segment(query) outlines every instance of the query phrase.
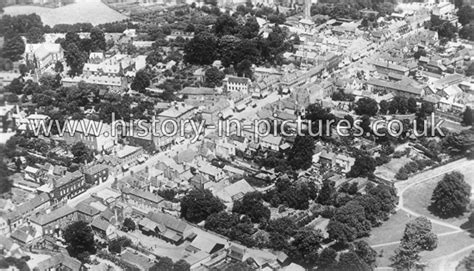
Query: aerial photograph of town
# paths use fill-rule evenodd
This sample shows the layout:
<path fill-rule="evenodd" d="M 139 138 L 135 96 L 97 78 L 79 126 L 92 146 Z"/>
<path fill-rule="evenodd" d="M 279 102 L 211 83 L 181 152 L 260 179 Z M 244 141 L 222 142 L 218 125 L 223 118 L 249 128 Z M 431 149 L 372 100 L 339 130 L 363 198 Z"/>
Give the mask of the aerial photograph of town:
<path fill-rule="evenodd" d="M 12 0 L 0 0 L 0 270 L 17 271 L 344 271 L 398 270 L 405 271 L 474 271 L 474 0 Z"/>

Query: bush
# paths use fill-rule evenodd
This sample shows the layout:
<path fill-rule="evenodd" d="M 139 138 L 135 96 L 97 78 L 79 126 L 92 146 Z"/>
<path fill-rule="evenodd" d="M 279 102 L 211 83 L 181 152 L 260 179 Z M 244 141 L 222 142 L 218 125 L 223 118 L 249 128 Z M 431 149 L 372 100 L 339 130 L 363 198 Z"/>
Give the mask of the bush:
<path fill-rule="evenodd" d="M 333 217 L 337 208 L 336 208 L 332 206 L 325 206 L 321 213 L 321 215 L 324 219 L 325 218 L 329 219 Z"/>
<path fill-rule="evenodd" d="M 395 178 L 398 180 L 407 180 L 408 178 L 408 173 L 407 173 L 405 168 L 403 167 L 396 173 Z"/>

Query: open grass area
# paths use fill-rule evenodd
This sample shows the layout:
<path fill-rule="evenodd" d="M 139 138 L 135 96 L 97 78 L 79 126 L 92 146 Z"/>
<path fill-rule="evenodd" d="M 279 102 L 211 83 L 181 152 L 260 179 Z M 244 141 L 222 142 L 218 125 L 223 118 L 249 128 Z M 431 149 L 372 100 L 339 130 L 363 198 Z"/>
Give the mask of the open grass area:
<path fill-rule="evenodd" d="M 365 240 L 371 245 L 377 245 L 386 243 L 395 242 L 399 241 L 402 237 L 404 232 L 405 226 L 409 221 L 416 218 L 412 216 L 409 216 L 405 211 L 400 210 L 395 214 L 393 215 L 386 221 L 380 226 L 372 229 L 371 234 L 372 235 Z M 432 224 L 434 233 L 439 234 L 448 232 L 452 231 L 452 229 L 436 224 Z"/>
<path fill-rule="evenodd" d="M 444 219 L 436 216 L 430 212 L 428 208 L 431 203 L 432 194 L 437 184 L 444 176 L 439 176 L 426 182 L 415 185 L 406 190 L 404 194 L 404 206 L 420 214 L 447 222 L 457 226 L 460 226 L 466 222 L 470 212 L 466 212 L 463 216 L 451 218 Z M 467 183 L 474 187 L 474 168 L 470 167 L 466 167 L 459 170 L 464 176 Z"/>
<path fill-rule="evenodd" d="M 110 22 L 120 21 L 126 19 L 126 16 L 110 8 L 99 0 L 77 0 L 76 3 L 57 8 L 48 8 L 36 6 L 11 6 L 4 8 L 4 14 L 12 15 L 29 14 L 35 13 L 40 16 L 44 24 L 52 26 L 58 24 L 71 24 L 85 22 L 95 25 Z"/>
<path fill-rule="evenodd" d="M 388 163 L 377 167 L 374 173 L 375 175 L 387 180 L 394 180 L 395 178 L 396 173 L 398 172 L 400 168 L 406 164 L 411 161 L 411 159 L 407 157 L 403 157 L 399 158 L 394 158 Z"/>
<path fill-rule="evenodd" d="M 438 237 L 438 246 L 435 250 L 431 251 L 424 251 L 419 254 L 423 260 L 430 261 L 438 259 L 441 257 L 446 256 L 457 251 L 474 244 L 474 238 L 467 232 L 458 232 L 460 233 Z"/>
<path fill-rule="evenodd" d="M 440 258 L 447 256 L 466 247 L 473 245 L 474 239 L 470 237 L 468 233 L 464 232 L 460 232 L 455 234 L 438 237 L 439 242 L 438 246 L 435 250 L 431 251 L 424 251 L 420 253 L 421 258 L 421 262 L 426 263 L 428 266 L 426 270 L 437 270 L 435 265 Z M 377 253 L 376 264 L 379 267 L 389 267 L 392 263 L 390 259 L 395 253 L 396 249 L 400 246 L 397 244 L 393 244 L 385 246 L 374 248 Z"/>

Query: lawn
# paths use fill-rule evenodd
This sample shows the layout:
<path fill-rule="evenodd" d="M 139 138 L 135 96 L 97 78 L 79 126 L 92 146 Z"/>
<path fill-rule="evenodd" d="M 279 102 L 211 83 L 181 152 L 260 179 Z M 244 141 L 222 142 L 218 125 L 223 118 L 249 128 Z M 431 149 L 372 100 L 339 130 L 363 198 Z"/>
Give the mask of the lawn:
<path fill-rule="evenodd" d="M 457 251 L 474 244 L 474 238 L 471 237 L 469 233 L 465 232 L 459 232 L 459 233 L 438 237 L 439 244 L 438 242 L 438 248 L 432 251 L 426 251 L 419 253 L 423 261 L 430 261 L 438 259 L 441 257 L 446 256 Z"/>
<path fill-rule="evenodd" d="M 460 232 L 452 235 L 443 236 L 439 237 L 439 241 L 438 248 L 432 251 L 424 251 L 420 253 L 421 258 L 420 262 L 429 264 L 426 270 L 435 270 L 436 261 L 443 257 L 469 246 L 474 243 L 474 239 L 470 238 L 468 233 L 464 232 Z M 392 263 L 390 259 L 394 254 L 399 245 L 397 244 L 393 244 L 387 246 L 374 248 L 378 256 L 376 259 L 376 263 L 377 267 L 389 267 Z"/>
<path fill-rule="evenodd" d="M 406 164 L 411 161 L 411 159 L 407 157 L 402 157 L 400 158 L 395 158 L 391 159 L 389 163 L 377 167 L 374 173 L 375 175 L 387 180 L 394 180 L 395 178 L 396 173 L 398 172 L 400 168 Z"/>
<path fill-rule="evenodd" d="M 87 22 L 95 25 L 110 22 L 120 21 L 126 19 L 126 16 L 110 8 L 99 0 L 79 0 L 75 3 L 57 8 L 48 8 L 36 6 L 10 6 L 4 8 L 4 14 L 15 16 L 14 15 L 37 13 L 40 16 L 44 24 L 52 26 L 56 24 L 71 24 L 83 22 Z"/>
<path fill-rule="evenodd" d="M 373 228 L 371 232 L 371 236 L 365 240 L 371 245 L 377 245 L 386 243 L 395 242 L 399 241 L 402 237 L 404 232 L 405 226 L 409 221 L 414 219 L 416 217 L 410 216 L 405 212 L 400 209 L 398 212 L 390 217 L 389 220 L 385 221 L 381 226 Z M 452 231 L 452 229 L 436 224 L 432 224 L 434 233 L 439 234 Z"/>
<path fill-rule="evenodd" d="M 466 212 L 463 216 L 452 218 L 443 219 L 436 216 L 429 211 L 428 208 L 431 203 L 431 197 L 434 190 L 437 184 L 444 176 L 439 176 L 426 182 L 415 185 L 406 190 L 404 194 L 404 206 L 420 214 L 447 222 L 457 226 L 460 226 L 466 222 L 470 212 Z M 466 167 L 459 170 L 464 176 L 467 183 L 474 187 L 474 167 Z"/>

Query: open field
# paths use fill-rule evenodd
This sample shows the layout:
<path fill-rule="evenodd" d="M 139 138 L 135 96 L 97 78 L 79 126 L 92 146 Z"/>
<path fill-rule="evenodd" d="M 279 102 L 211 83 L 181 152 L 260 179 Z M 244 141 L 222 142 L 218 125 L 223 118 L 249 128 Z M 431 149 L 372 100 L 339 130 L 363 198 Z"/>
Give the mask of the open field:
<path fill-rule="evenodd" d="M 396 174 L 399 170 L 402 167 L 406 164 L 411 161 L 411 159 L 407 157 L 402 157 L 400 158 L 394 158 L 388 163 L 377 167 L 374 173 L 375 175 L 387 180 L 394 180 Z"/>
<path fill-rule="evenodd" d="M 415 217 L 411 216 L 402 210 L 399 210 L 386 221 L 380 226 L 372 229 L 370 237 L 365 240 L 371 245 L 378 245 L 386 243 L 394 242 L 398 242 L 402 237 L 404 232 L 405 226 L 409 221 L 415 219 Z M 433 232 L 437 234 L 447 233 L 452 231 L 452 229 L 433 223 Z"/>
<path fill-rule="evenodd" d="M 13 15 L 28 14 L 35 13 L 40 16 L 44 24 L 52 26 L 58 24 L 71 24 L 83 22 L 87 22 L 95 25 L 110 22 L 120 21 L 126 19 L 126 16 L 110 8 L 99 0 L 78 0 L 76 3 L 53 9 L 49 8 L 34 6 L 11 6 L 4 8 L 4 14 Z"/>
<path fill-rule="evenodd" d="M 470 212 L 465 212 L 464 216 L 452 218 L 444 219 L 438 217 L 431 213 L 428 209 L 431 202 L 432 193 L 436 186 L 438 182 L 442 179 L 444 175 L 433 178 L 426 182 L 420 183 L 413 186 L 406 190 L 404 194 L 405 202 L 405 207 L 408 208 L 417 213 L 446 222 L 447 222 L 456 226 L 460 226 L 466 222 Z M 459 170 L 464 176 L 467 183 L 474 187 L 474 167 L 464 167 Z"/>
<path fill-rule="evenodd" d="M 459 232 L 452 234 L 438 237 L 439 243 L 437 248 L 432 251 L 424 251 L 420 253 L 421 258 L 421 262 L 427 264 L 426 270 L 440 270 L 446 271 L 455 269 L 446 269 L 445 266 L 456 266 L 459 260 L 470 252 L 474 247 L 454 257 L 451 254 L 463 249 L 468 248 L 474 245 L 473 239 L 469 237 L 469 234 L 465 232 Z M 386 246 L 374 248 L 377 253 L 376 263 L 377 267 L 388 267 L 392 264 L 390 259 L 394 254 L 399 245 L 397 244 L 390 244 Z"/>

